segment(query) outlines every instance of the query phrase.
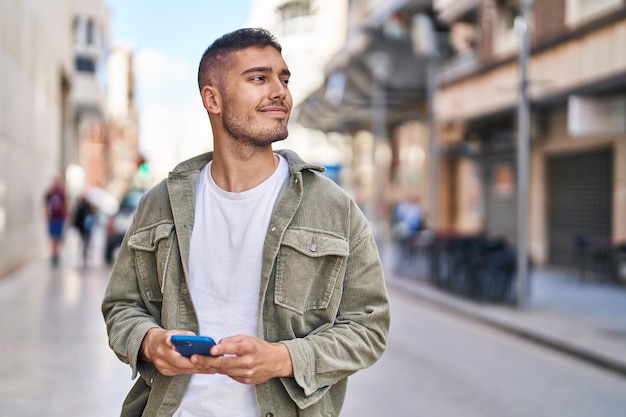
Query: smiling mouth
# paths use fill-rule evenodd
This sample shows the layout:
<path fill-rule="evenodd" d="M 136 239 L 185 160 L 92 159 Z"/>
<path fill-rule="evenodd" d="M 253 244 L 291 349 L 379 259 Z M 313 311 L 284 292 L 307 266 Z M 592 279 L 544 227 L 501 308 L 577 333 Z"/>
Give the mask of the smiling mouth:
<path fill-rule="evenodd" d="M 288 114 L 289 110 L 288 108 L 282 100 L 274 100 L 269 102 L 262 106 L 258 109 L 260 112 L 272 114 L 279 114 L 284 115 Z"/>
<path fill-rule="evenodd" d="M 268 108 L 263 108 L 259 110 L 260 112 L 274 114 L 287 114 L 288 110 L 286 107 L 266 107 Z"/>

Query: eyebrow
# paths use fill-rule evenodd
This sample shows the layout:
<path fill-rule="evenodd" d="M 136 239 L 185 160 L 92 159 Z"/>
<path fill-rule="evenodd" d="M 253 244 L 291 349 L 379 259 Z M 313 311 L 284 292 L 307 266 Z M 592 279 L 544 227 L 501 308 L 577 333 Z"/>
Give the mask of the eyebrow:
<path fill-rule="evenodd" d="M 268 73 L 272 73 L 273 71 L 272 67 L 252 67 L 242 72 L 242 76 L 243 75 L 250 73 L 261 72 Z M 280 75 L 282 75 L 291 76 L 291 72 L 287 69 L 283 69 L 280 73 Z"/>

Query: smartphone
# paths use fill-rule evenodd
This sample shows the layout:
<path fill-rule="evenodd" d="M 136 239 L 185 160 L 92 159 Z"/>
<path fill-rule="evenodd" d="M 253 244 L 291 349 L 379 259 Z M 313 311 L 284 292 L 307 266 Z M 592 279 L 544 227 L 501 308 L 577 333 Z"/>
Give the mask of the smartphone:
<path fill-rule="evenodd" d="M 179 353 L 184 356 L 189 357 L 194 354 L 206 355 L 210 355 L 210 348 L 216 344 L 212 337 L 193 335 L 172 335 L 171 340 L 174 346 Z"/>

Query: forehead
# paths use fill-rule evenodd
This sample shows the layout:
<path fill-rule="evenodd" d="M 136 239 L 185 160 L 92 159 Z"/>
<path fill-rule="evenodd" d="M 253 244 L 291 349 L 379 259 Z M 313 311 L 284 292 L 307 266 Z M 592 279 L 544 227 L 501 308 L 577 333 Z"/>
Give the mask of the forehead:
<path fill-rule="evenodd" d="M 252 68 L 265 68 L 270 69 L 274 73 L 280 73 L 288 69 L 288 67 L 280 52 L 271 46 L 267 46 L 265 47 L 249 47 L 235 52 L 232 63 L 232 72 L 237 76 L 242 75 L 243 72 Z"/>

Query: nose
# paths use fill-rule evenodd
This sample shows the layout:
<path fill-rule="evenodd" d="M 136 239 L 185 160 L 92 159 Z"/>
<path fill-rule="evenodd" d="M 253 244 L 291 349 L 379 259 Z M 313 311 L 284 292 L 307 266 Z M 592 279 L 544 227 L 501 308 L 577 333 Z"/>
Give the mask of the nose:
<path fill-rule="evenodd" d="M 271 89 L 270 93 L 271 99 L 279 98 L 284 100 L 288 94 L 290 94 L 286 83 L 282 80 L 277 77 L 271 85 Z"/>

